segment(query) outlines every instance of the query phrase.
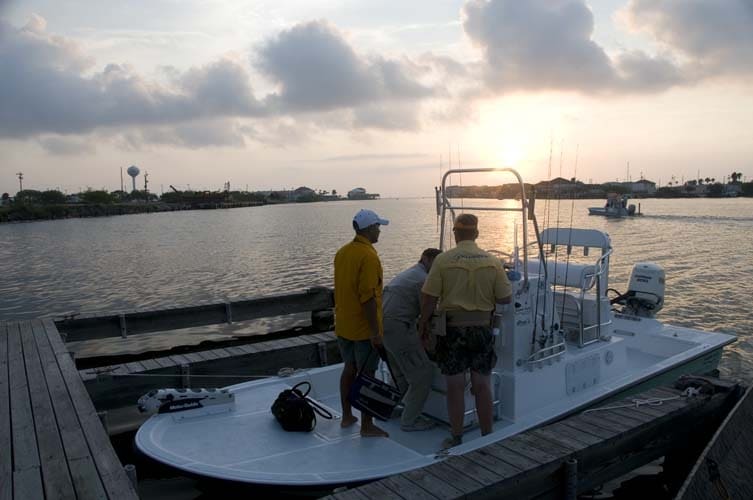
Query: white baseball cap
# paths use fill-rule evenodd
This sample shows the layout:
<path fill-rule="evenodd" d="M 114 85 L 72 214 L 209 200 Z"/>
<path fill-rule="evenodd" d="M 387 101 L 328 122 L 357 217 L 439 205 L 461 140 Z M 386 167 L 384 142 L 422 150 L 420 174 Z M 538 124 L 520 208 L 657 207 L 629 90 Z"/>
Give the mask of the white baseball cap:
<path fill-rule="evenodd" d="M 353 220 L 356 224 L 359 230 L 361 230 L 375 224 L 384 225 L 389 225 L 389 220 L 380 218 L 374 211 L 366 209 L 362 209 L 354 216 Z"/>

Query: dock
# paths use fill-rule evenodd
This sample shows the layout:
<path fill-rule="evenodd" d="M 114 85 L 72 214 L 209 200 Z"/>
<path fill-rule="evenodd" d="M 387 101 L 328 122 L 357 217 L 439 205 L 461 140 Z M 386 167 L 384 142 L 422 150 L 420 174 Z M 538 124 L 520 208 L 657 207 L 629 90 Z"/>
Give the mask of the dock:
<path fill-rule="evenodd" d="M 0 500 L 39 498 L 137 498 L 134 475 L 126 474 L 108 435 L 134 431 L 146 416 L 135 411 L 137 397 L 152 389 L 164 387 L 222 387 L 257 377 L 276 375 L 281 366 L 293 369 L 322 366 L 340 361 L 333 332 L 322 331 L 286 338 L 257 336 L 240 345 L 193 346 L 190 351 L 150 353 L 136 360 L 79 369 L 64 342 L 128 337 L 189 327 L 216 324 L 310 311 L 312 325 L 334 305 L 330 289 L 313 289 L 300 293 L 155 311 L 139 311 L 108 315 L 0 322 Z M 708 378 L 700 383 L 706 392 L 690 397 L 681 389 L 666 385 L 645 390 L 620 401 L 605 401 L 596 407 L 460 456 L 437 454 L 435 464 L 346 490 L 331 492 L 329 500 L 497 498 L 574 498 L 658 458 L 687 455 L 695 459 L 744 392 L 737 383 Z M 126 413 L 130 423 L 117 422 Z"/>
<path fill-rule="evenodd" d="M 741 394 L 739 386 L 720 381 L 719 393 L 685 398 L 682 391 L 669 387 L 659 387 L 622 400 L 602 405 L 602 409 L 574 415 L 551 424 L 513 436 L 502 441 L 464 455 L 444 457 L 439 454 L 435 464 L 330 495 L 327 500 L 415 500 L 472 498 L 477 499 L 497 498 L 574 499 L 579 495 L 665 455 L 694 443 L 708 439 Z M 662 402 L 658 404 L 636 405 L 635 400 Z"/>
<path fill-rule="evenodd" d="M 0 322 L 0 499 L 88 498 L 134 499 L 138 497 L 111 444 L 75 366 L 53 322 L 48 319 L 16 322 Z"/>

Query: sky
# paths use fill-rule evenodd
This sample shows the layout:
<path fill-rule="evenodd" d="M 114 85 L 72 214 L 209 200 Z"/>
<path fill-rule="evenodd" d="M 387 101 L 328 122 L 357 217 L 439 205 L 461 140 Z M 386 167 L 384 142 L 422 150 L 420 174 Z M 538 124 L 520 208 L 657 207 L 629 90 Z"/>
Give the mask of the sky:
<path fill-rule="evenodd" d="M 343 194 L 357 186 L 387 197 L 432 196 L 441 172 L 449 167 L 514 167 L 530 183 L 559 176 L 593 182 L 646 178 L 662 185 L 700 177 L 722 180 L 734 171 L 753 179 L 753 0 L 737 0 L 209 0 L 0 0 L 0 192 L 17 192 L 19 171 L 27 189 L 120 189 L 120 172 L 133 164 L 148 173 L 150 191 L 159 192 L 170 188 L 219 190 L 228 181 L 232 189 L 262 190 L 307 187 Z M 509 182 L 511 178 L 463 178 L 463 184 Z"/>

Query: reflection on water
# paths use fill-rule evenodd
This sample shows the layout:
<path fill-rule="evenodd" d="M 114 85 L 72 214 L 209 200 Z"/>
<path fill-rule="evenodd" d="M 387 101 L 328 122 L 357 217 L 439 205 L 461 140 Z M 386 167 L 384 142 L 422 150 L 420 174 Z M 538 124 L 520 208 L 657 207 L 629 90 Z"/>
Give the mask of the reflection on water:
<path fill-rule="evenodd" d="M 211 302 L 301 290 L 315 285 L 332 286 L 332 259 L 336 250 L 352 237 L 351 216 L 364 205 L 392 221 L 382 232 L 378 247 L 387 280 L 417 260 L 422 248 L 438 245 L 438 227 L 433 198 L 280 205 L 227 210 L 192 211 L 0 225 L 0 319 L 28 318 L 76 313 L 106 313 Z M 752 321 L 747 304 L 753 294 L 753 258 L 749 235 L 753 228 L 753 199 L 655 200 L 639 200 L 644 217 L 616 220 L 587 215 L 587 206 L 598 206 L 600 200 L 538 200 L 536 207 L 540 227 L 582 227 L 600 229 L 611 234 L 614 250 L 611 266 L 611 287 L 624 291 L 634 261 L 653 261 L 663 266 L 667 274 L 666 304 L 659 318 L 676 324 L 736 333 L 741 339 L 727 351 L 722 365 L 726 375 L 743 376 L 753 373 Z M 481 247 L 511 250 L 510 228 L 520 221 L 520 214 L 492 212 L 480 214 Z M 491 202 L 499 206 L 515 206 L 512 200 Z M 465 206 L 479 206 L 479 200 L 464 200 Z"/>

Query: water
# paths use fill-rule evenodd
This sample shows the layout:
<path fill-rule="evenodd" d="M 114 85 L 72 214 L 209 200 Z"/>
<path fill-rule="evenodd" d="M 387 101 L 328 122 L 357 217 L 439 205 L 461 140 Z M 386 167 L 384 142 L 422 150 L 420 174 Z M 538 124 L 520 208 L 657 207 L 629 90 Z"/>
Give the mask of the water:
<path fill-rule="evenodd" d="M 352 237 L 351 216 L 363 205 L 390 219 L 376 247 L 382 259 L 386 281 L 416 260 L 424 247 L 438 246 L 438 232 L 433 198 L 279 205 L 227 210 L 189 211 L 0 225 L 0 319 L 22 319 L 78 313 L 93 314 L 191 305 L 295 291 L 318 285 L 332 286 L 332 259 L 337 249 Z M 599 229 L 610 233 L 614 250 L 610 271 L 610 286 L 624 292 L 634 261 L 653 261 L 663 266 L 667 274 L 665 306 L 658 318 L 676 324 L 737 334 L 740 340 L 726 351 L 721 367 L 724 375 L 753 379 L 753 320 L 748 303 L 753 294 L 753 249 L 749 235 L 753 229 L 753 199 L 640 199 L 644 217 L 616 220 L 587 215 L 587 207 L 600 204 L 598 200 L 536 201 L 540 226 L 582 227 Z M 511 248 L 510 229 L 520 215 L 494 213 L 482 213 L 480 246 Z M 464 200 L 465 206 L 479 206 L 481 200 Z M 511 201 L 491 201 L 501 207 L 515 204 Z"/>

